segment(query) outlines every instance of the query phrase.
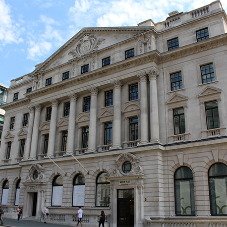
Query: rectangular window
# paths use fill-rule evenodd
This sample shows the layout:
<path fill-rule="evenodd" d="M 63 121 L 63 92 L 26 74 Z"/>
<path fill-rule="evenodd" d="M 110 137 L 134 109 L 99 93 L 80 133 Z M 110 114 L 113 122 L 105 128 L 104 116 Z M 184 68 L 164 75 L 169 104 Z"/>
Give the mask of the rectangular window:
<path fill-rule="evenodd" d="M 205 104 L 206 118 L 207 124 L 207 128 L 208 130 L 211 129 L 219 128 L 220 126 L 219 117 L 218 108 L 218 104 L 216 100 L 214 101 L 206 102 Z"/>
<path fill-rule="evenodd" d="M 28 126 L 28 120 L 29 114 L 27 113 L 26 112 L 23 116 L 23 127 L 24 127 Z"/>
<path fill-rule="evenodd" d="M 70 102 L 66 102 L 65 104 L 64 102 L 64 117 L 67 116 L 69 116 L 70 110 Z"/>
<path fill-rule="evenodd" d="M 201 72 L 202 82 L 203 84 L 208 83 L 214 81 L 215 81 L 214 71 L 213 64 L 214 63 L 210 63 L 210 64 L 203 65 L 199 68 L 201 68 Z"/>
<path fill-rule="evenodd" d="M 112 144 L 112 122 L 106 122 L 108 123 L 104 123 L 104 145 L 108 145 Z"/>
<path fill-rule="evenodd" d="M 110 65 L 110 57 L 109 57 L 102 59 L 102 67 L 109 65 Z"/>
<path fill-rule="evenodd" d="M 13 100 L 13 101 L 17 101 L 18 99 L 18 97 L 19 93 L 14 93 Z"/>
<path fill-rule="evenodd" d="M 45 134 L 44 137 L 44 143 L 43 154 L 47 154 L 48 148 L 49 134 Z"/>
<path fill-rule="evenodd" d="M 52 81 L 52 78 L 47 78 L 46 80 L 46 84 L 44 85 L 48 86 L 51 85 Z"/>
<path fill-rule="evenodd" d="M 14 129 L 15 119 L 15 117 L 11 117 L 10 120 L 10 130 Z"/>
<path fill-rule="evenodd" d="M 81 66 L 81 74 L 83 74 L 89 71 L 89 64 L 88 64 Z"/>
<path fill-rule="evenodd" d="M 89 96 L 85 97 L 83 99 L 83 112 L 91 111 L 90 110 L 90 103 L 91 99 L 90 101 L 91 97 Z"/>
<path fill-rule="evenodd" d="M 138 83 L 133 84 L 129 85 L 129 101 L 136 100 L 138 99 Z"/>
<path fill-rule="evenodd" d="M 11 147 L 11 142 L 8 142 L 7 145 L 6 158 L 7 159 L 11 158 L 10 157 Z"/>
<path fill-rule="evenodd" d="M 52 107 L 47 107 L 46 110 L 46 121 L 50 121 L 51 119 L 51 117 Z"/>
<path fill-rule="evenodd" d="M 111 91 L 106 91 L 105 94 L 105 106 L 109 106 L 113 105 L 113 90 L 109 90 Z"/>
<path fill-rule="evenodd" d="M 209 35 L 208 28 L 206 28 L 196 31 L 197 42 L 203 41 L 204 40 L 209 39 Z"/>
<path fill-rule="evenodd" d="M 25 143 L 25 139 L 21 139 L 20 142 L 20 146 L 19 157 L 23 157 L 24 155 Z"/>
<path fill-rule="evenodd" d="M 178 37 L 167 41 L 168 45 L 168 51 L 178 48 L 179 48 L 179 42 Z"/>
<path fill-rule="evenodd" d="M 4 115 L 0 115 L 0 124 L 4 124 Z"/>
<path fill-rule="evenodd" d="M 67 145 L 67 143 L 68 131 L 62 131 L 62 142 L 61 151 L 66 151 Z"/>
<path fill-rule="evenodd" d="M 32 87 L 31 87 L 27 89 L 26 92 L 27 93 L 32 92 Z"/>
<path fill-rule="evenodd" d="M 183 88 L 182 79 L 182 75 L 180 70 L 179 72 L 177 72 L 170 74 L 171 82 L 171 91 L 173 91 L 178 90 Z"/>
<path fill-rule="evenodd" d="M 129 118 L 129 141 L 133 141 L 138 140 L 138 117 L 132 117 L 134 118 Z"/>
<path fill-rule="evenodd" d="M 62 80 L 70 79 L 69 78 L 69 71 L 62 74 Z"/>
<path fill-rule="evenodd" d="M 87 148 L 88 146 L 89 131 L 89 127 L 87 126 L 85 127 L 83 127 L 82 130 L 82 148 Z"/>
<path fill-rule="evenodd" d="M 180 108 L 174 109 L 173 112 L 174 128 L 174 135 L 182 134 L 185 133 L 185 123 L 184 108 L 182 107 Z"/>
<path fill-rule="evenodd" d="M 134 57 L 134 48 L 130 49 L 125 51 L 125 59 L 127 59 L 133 57 Z"/>

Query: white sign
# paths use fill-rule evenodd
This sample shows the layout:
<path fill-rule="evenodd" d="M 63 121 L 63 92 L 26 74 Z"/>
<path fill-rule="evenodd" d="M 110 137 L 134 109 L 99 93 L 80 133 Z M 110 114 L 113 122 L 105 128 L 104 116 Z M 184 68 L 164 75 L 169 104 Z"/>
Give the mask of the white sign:
<path fill-rule="evenodd" d="M 2 205 L 7 205 L 8 197 L 8 195 L 9 189 L 3 189 L 2 200 Z"/>
<path fill-rule="evenodd" d="M 74 185 L 73 198 L 73 206 L 84 206 L 85 192 L 85 185 Z"/>
<path fill-rule="evenodd" d="M 62 200 L 63 186 L 53 186 L 52 202 L 52 206 L 61 206 L 62 204 Z"/>
<path fill-rule="evenodd" d="M 15 204 L 16 206 L 20 203 L 19 202 L 20 188 L 18 188 L 17 187 L 16 192 Z"/>
<path fill-rule="evenodd" d="M 131 184 L 130 180 L 121 180 L 120 182 L 119 180 L 119 185 L 130 185 Z"/>

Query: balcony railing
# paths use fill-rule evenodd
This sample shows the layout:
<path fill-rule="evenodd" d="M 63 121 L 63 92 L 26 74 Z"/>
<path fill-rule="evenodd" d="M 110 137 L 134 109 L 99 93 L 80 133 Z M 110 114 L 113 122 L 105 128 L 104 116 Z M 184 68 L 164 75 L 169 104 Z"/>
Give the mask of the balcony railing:
<path fill-rule="evenodd" d="M 140 141 L 141 140 L 137 140 L 133 141 L 129 141 L 123 142 L 123 147 L 126 148 L 130 148 L 137 147 L 139 145 Z"/>
<path fill-rule="evenodd" d="M 205 8 L 198 9 L 192 12 L 191 14 L 192 18 L 198 17 L 203 15 L 209 13 L 209 8 L 207 7 L 203 7 Z"/>
<path fill-rule="evenodd" d="M 101 152 L 110 150 L 110 147 L 113 145 L 111 144 L 107 145 L 102 145 L 98 146 L 98 152 Z"/>

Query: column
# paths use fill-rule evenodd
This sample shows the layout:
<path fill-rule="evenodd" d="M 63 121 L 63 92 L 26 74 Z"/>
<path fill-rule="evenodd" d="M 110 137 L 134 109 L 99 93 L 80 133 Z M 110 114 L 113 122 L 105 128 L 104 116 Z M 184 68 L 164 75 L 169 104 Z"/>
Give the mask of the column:
<path fill-rule="evenodd" d="M 75 125 L 76 109 L 76 104 L 77 96 L 76 94 L 72 94 L 70 97 L 70 107 L 69 120 L 68 131 L 67 148 L 67 154 L 73 154 L 74 152 L 74 143 Z"/>
<path fill-rule="evenodd" d="M 37 105 L 36 107 L 35 105 L 35 114 L 33 130 L 32 137 L 31 150 L 30 155 L 30 159 L 36 159 L 37 155 L 38 139 L 39 127 L 40 119 L 41 105 Z"/>
<path fill-rule="evenodd" d="M 137 76 L 140 78 L 140 112 L 141 118 L 140 116 L 141 139 L 141 143 L 139 144 L 146 144 L 148 141 L 148 107 L 147 90 L 147 76 L 145 72 Z"/>
<path fill-rule="evenodd" d="M 32 138 L 32 133 L 34 121 L 34 107 L 29 107 L 29 119 L 28 132 L 26 142 L 26 144 L 24 156 L 24 160 L 25 160 L 29 159 L 29 155 L 31 146 Z"/>
<path fill-rule="evenodd" d="M 158 74 L 156 70 L 153 70 L 149 72 L 150 88 L 150 122 L 151 138 L 151 142 L 156 143 L 154 142 L 159 142 L 159 119 L 158 108 L 158 104 L 157 85 L 157 78 Z"/>
<path fill-rule="evenodd" d="M 47 151 L 48 156 L 52 156 L 53 158 L 54 154 L 55 141 L 56 131 L 57 117 L 57 113 L 58 101 L 55 99 L 51 101 L 52 103 L 51 122 L 50 120 L 49 140 L 48 145 L 48 153 Z"/>
<path fill-rule="evenodd" d="M 91 98 L 90 115 L 89 132 L 88 150 L 88 152 L 95 152 L 96 148 L 96 133 L 97 127 L 96 129 L 97 117 L 97 99 L 98 89 L 95 87 L 93 87 L 89 90 L 91 90 Z"/>
<path fill-rule="evenodd" d="M 114 106 L 114 112 L 113 129 L 113 145 L 111 149 L 121 149 L 121 84 L 119 80 L 116 80 L 114 83 L 114 92 L 113 96 Z"/>

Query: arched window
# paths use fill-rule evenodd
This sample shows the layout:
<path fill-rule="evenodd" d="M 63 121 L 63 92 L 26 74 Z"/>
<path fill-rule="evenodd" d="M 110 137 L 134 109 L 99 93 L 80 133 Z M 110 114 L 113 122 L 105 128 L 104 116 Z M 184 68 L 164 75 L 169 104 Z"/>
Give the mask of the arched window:
<path fill-rule="evenodd" d="M 73 206 L 84 206 L 85 190 L 85 179 L 83 175 L 81 174 L 77 174 L 79 175 L 76 175 L 73 181 Z"/>
<path fill-rule="evenodd" d="M 62 176 L 59 175 L 55 177 L 53 181 L 52 188 L 52 206 L 60 206 L 62 205 L 62 201 L 63 187 L 63 180 Z"/>
<path fill-rule="evenodd" d="M 19 179 L 16 184 L 16 189 L 15 202 L 16 207 L 19 203 L 20 187 L 20 184 L 21 180 Z"/>
<path fill-rule="evenodd" d="M 106 172 L 101 172 L 103 173 L 99 174 L 96 180 L 96 206 L 101 206 L 105 207 L 109 206 L 110 194 L 110 181 L 108 177 Z"/>
<path fill-rule="evenodd" d="M 183 215 L 181 216 L 188 215 L 195 215 L 195 208 L 194 191 L 193 174 L 190 168 L 184 166 L 177 169 L 174 176 L 175 190 L 175 202 L 176 208 L 175 206 L 176 215 Z"/>
<path fill-rule="evenodd" d="M 211 215 L 227 215 L 227 165 L 226 165 L 222 163 L 216 163 L 210 167 L 208 175 L 209 175 L 209 185 L 210 197 Z"/>
<path fill-rule="evenodd" d="M 7 205 L 8 198 L 9 188 L 9 181 L 7 180 L 5 180 L 3 184 L 3 185 L 2 189 L 3 187 L 2 194 L 2 205 Z"/>

